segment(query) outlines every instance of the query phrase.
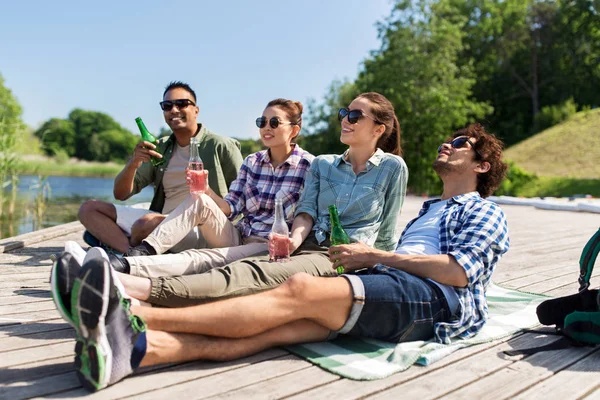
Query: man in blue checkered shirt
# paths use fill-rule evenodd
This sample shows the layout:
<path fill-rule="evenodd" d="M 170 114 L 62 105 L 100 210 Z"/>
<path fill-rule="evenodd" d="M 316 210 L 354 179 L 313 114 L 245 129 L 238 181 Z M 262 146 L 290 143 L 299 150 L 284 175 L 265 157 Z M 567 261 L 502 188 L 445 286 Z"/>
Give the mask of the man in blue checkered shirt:
<path fill-rule="evenodd" d="M 485 199 L 497 188 L 506 174 L 507 166 L 501 159 L 503 143 L 477 123 L 456 132 L 438 148 L 438 154 L 433 167 L 444 183 L 441 199 L 425 202 L 417 218 L 410 222 L 405 229 L 394 253 L 373 249 L 362 243 L 334 246 L 329 249 L 333 270 L 342 265 L 346 272 L 339 277 L 316 277 L 303 273 L 296 274 L 276 288 L 265 292 L 189 307 L 174 309 L 116 305 L 110 333 L 117 344 L 112 348 L 112 362 L 130 366 L 124 377 L 139 365 L 143 366 L 200 359 L 225 360 L 243 357 L 274 346 L 329 340 L 339 334 L 365 337 L 396 342 L 433 339 L 445 343 L 456 337 L 471 337 L 484 325 L 487 315 L 485 292 L 497 262 L 509 247 L 507 224 L 502 210 L 494 203 Z M 98 321 L 98 327 L 104 327 L 104 321 Z"/>

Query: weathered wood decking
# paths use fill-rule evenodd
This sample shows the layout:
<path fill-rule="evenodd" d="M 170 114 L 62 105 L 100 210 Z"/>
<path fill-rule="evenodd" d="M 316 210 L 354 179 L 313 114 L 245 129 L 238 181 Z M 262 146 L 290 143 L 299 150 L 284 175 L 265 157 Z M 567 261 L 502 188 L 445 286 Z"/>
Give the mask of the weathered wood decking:
<path fill-rule="evenodd" d="M 143 371 L 106 390 L 90 395 L 80 387 L 72 367 L 74 342 L 74 333 L 59 317 L 50 298 L 48 279 L 51 263 L 48 255 L 61 251 L 66 240 L 81 241 L 82 228 L 77 222 L 46 230 L 0 241 L 0 281 L 0 399 L 15 399 L 38 397 L 67 398 L 83 396 L 94 398 L 115 398 L 132 397 L 144 399 L 231 398 L 282 398 L 305 399 L 322 398 L 349 399 L 442 398 L 499 399 L 507 398 L 564 399 L 600 399 L 600 348 L 585 347 L 539 353 L 532 356 L 508 359 L 499 355 L 505 349 L 535 346 L 556 340 L 555 336 L 542 337 L 532 333 L 517 335 L 509 340 L 481 345 L 461 350 L 428 367 L 414 367 L 383 380 L 365 382 L 342 379 L 280 349 L 269 350 L 245 359 L 226 363 L 197 362 L 166 366 Z M 579 259 L 583 246 L 600 225 L 600 216 L 596 214 L 541 210 L 520 206 L 503 206 L 509 221 L 512 247 L 495 272 L 494 280 L 508 287 L 556 296 L 575 293 Z M 422 202 L 420 197 L 407 198 L 402 215 L 403 224 L 416 214 Z M 600 266 L 591 281 L 595 288 L 600 282 Z"/>

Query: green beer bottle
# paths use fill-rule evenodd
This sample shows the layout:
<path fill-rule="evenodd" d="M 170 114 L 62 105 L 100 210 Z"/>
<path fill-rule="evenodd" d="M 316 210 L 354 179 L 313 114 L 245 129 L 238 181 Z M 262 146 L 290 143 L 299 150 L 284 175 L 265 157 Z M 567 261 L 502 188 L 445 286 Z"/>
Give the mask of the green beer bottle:
<path fill-rule="evenodd" d="M 328 208 L 329 210 L 331 225 L 330 241 L 332 246 L 346 244 L 350 244 L 350 241 L 349 237 L 343 228 L 340 222 L 338 213 L 336 205 L 330 205 Z M 344 271 L 344 266 L 338 266 L 337 269 L 338 274 L 342 274 Z"/>
<path fill-rule="evenodd" d="M 144 123 L 140 117 L 137 117 L 135 120 L 138 127 L 140 131 L 141 136 L 144 141 L 151 143 L 157 146 L 154 151 L 162 154 L 158 147 L 158 141 L 147 129 Z M 155 157 L 151 157 L 151 162 L 153 166 L 158 166 L 164 163 L 164 159 Z"/>

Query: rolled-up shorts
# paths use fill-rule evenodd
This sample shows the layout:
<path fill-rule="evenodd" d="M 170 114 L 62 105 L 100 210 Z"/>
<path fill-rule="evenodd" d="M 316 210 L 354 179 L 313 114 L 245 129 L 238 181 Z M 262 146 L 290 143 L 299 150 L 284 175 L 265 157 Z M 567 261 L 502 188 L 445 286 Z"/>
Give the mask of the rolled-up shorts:
<path fill-rule="evenodd" d="M 403 342 L 421 340 L 428 340 L 434 337 L 434 325 L 441 322 L 448 322 L 457 319 L 456 310 L 450 310 L 448 302 L 440 288 L 432 282 L 397 269 L 379 265 L 373 268 L 363 270 L 353 274 L 347 274 L 341 275 L 348 280 L 352 287 L 354 299 L 349 318 L 343 327 L 330 335 L 330 339 L 339 334 L 372 338 L 392 342 Z"/>

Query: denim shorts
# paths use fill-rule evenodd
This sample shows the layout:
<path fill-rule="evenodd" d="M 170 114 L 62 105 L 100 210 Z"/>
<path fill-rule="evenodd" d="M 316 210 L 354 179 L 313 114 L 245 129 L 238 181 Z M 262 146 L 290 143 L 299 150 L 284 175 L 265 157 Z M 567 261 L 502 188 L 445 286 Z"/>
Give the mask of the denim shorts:
<path fill-rule="evenodd" d="M 448 322 L 456 318 L 452 315 L 444 294 L 438 286 L 429 281 L 400 270 L 380 265 L 352 274 L 341 275 L 351 283 L 354 294 L 354 299 L 350 315 L 345 325 L 336 333 L 377 339 L 392 342 L 403 342 L 419 340 L 428 340 L 434 338 L 434 327 L 437 322 Z"/>

